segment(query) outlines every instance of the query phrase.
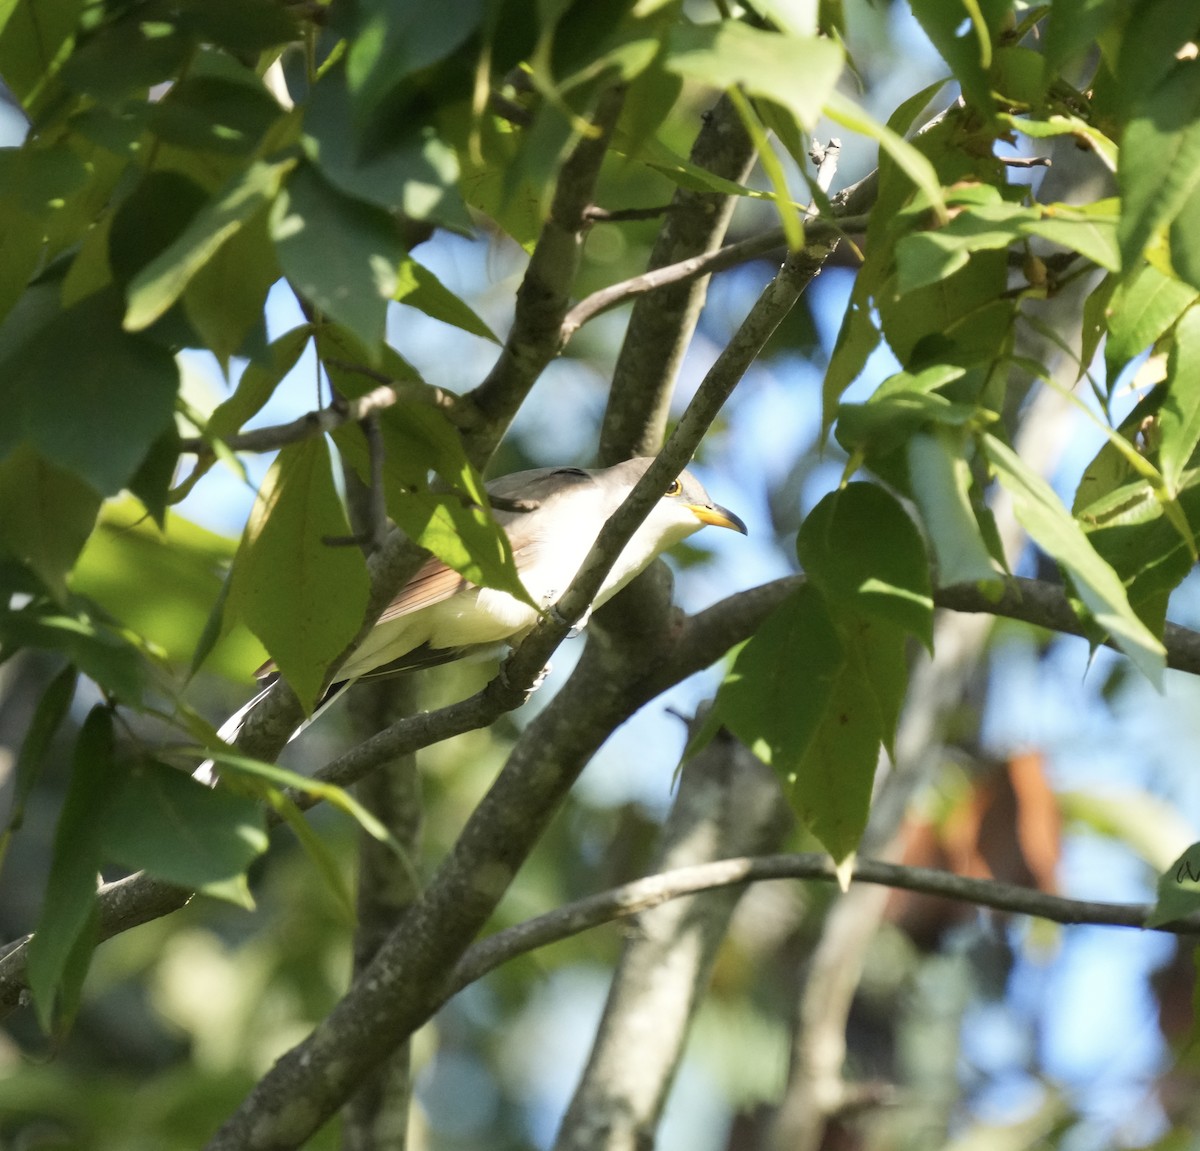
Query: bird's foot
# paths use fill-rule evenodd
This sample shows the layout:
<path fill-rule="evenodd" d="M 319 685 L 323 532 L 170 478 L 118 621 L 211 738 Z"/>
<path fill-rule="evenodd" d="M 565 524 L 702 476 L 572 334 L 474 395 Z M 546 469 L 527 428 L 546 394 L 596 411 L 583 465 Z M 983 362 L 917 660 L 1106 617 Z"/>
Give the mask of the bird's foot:
<path fill-rule="evenodd" d="M 523 696 L 523 701 L 527 702 L 532 696 L 544 683 L 552 671 L 552 663 L 547 663 L 529 684 L 520 688 Z M 515 686 L 509 678 L 507 670 L 507 662 L 500 666 L 498 677 L 506 689 L 513 690 Z"/>

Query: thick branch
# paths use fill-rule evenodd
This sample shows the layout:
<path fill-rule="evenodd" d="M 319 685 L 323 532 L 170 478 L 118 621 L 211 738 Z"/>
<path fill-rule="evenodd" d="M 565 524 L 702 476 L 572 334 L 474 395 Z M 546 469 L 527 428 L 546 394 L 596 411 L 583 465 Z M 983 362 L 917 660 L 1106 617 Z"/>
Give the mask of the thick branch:
<path fill-rule="evenodd" d="M 479 467 L 486 462 L 540 373 L 561 348 L 560 331 L 575 281 L 599 172 L 623 103 L 624 87 L 615 87 L 602 92 L 591 122 L 595 133 L 580 140 L 560 171 L 549 213 L 531 257 L 517 295 L 513 325 L 499 357 L 488 376 L 467 396 L 483 418 L 483 425 L 465 436 L 470 459 Z"/>
<path fill-rule="evenodd" d="M 581 663 L 559 694 L 523 733 L 494 786 L 475 811 L 432 884 L 381 949 L 373 963 L 308 1039 L 287 1053 L 259 1083 L 210 1144 L 211 1151 L 287 1148 L 302 1142 L 343 1103 L 356 1084 L 429 1017 L 441 1000 L 449 971 L 489 917 L 584 765 L 618 723 L 662 690 L 652 673 L 670 658 L 677 638 L 652 626 L 668 619 L 665 604 L 621 643 L 588 643 Z M 703 382 L 664 449 L 603 529 L 572 585 L 504 666 L 509 681 L 529 682 L 592 600 L 610 566 L 671 481 L 679 474 L 743 374 L 833 248 L 835 242 L 813 245 L 790 258 L 756 303 Z"/>
<path fill-rule="evenodd" d="M 635 305 L 618 355 L 600 437 L 599 461 L 610 465 L 631 456 L 656 454 L 662 443 L 675 379 L 704 302 L 707 281 L 700 272 Z M 734 196 L 677 188 L 672 201 L 672 210 L 660 229 L 649 259 L 650 273 L 703 254 L 720 246 L 735 205 Z M 726 179 L 741 183 L 749 173 L 754 153 L 753 144 L 728 96 L 722 95 L 704 120 L 690 153 L 691 162 Z M 615 304 L 609 303 L 594 311 L 573 309 L 563 326 L 564 342 L 583 321 Z"/>
<path fill-rule="evenodd" d="M 307 1039 L 277 1061 L 210 1144 L 211 1150 L 266 1151 L 299 1146 L 338 1108 L 366 1074 L 430 1016 L 442 1000 L 451 970 L 488 918 L 581 770 L 622 717 L 646 701 L 647 670 L 672 649 L 671 633 L 663 629 L 668 601 L 660 592 L 659 629 L 648 626 L 651 614 L 640 615 L 636 635 L 597 632 L 586 646 L 579 665 L 558 694 L 521 734 L 502 772 L 474 812 L 431 883 L 379 951 L 369 967 Z"/>

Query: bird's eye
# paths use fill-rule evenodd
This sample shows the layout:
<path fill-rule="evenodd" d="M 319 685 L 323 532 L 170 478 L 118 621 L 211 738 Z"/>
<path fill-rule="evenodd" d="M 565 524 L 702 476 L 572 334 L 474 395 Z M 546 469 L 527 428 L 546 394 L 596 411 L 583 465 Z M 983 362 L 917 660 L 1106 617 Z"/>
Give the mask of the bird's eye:
<path fill-rule="evenodd" d="M 679 495 L 682 491 L 682 483 L 677 479 L 671 482 L 665 493 L 667 497 L 674 497 Z"/>

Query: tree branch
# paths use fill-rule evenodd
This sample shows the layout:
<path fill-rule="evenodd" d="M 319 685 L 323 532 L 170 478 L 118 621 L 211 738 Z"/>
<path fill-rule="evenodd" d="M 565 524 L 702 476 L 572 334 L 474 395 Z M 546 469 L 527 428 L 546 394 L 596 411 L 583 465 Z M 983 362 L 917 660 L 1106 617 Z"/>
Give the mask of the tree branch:
<path fill-rule="evenodd" d="M 648 280 L 634 278 L 659 289 L 653 298 L 634 305 L 619 351 L 600 435 L 599 460 L 608 465 L 633 456 L 655 454 L 663 443 L 668 410 L 678 371 L 707 293 L 703 270 L 685 279 L 655 278 L 658 271 L 698 257 L 720 246 L 735 206 L 734 196 L 680 188 L 674 192 L 671 211 L 658 232 L 649 260 Z M 748 176 L 754 153 L 753 144 L 728 96 L 723 94 L 704 119 L 689 156 L 692 164 L 740 184 Z M 607 295 L 595 294 L 573 309 L 562 325 L 563 343 L 588 319 L 638 293 L 612 289 Z"/>
<path fill-rule="evenodd" d="M 834 865 L 828 856 L 816 853 L 734 858 L 680 868 L 643 878 L 581 899 L 487 937 L 471 947 L 455 967 L 447 991 L 447 998 L 513 959 L 613 921 L 641 914 L 666 902 L 716 888 L 780 879 L 837 881 Z M 1066 925 L 1091 925 L 1151 930 L 1174 935 L 1200 934 L 1200 912 L 1165 925 L 1147 926 L 1154 904 L 1076 900 L 997 881 L 872 860 L 857 860 L 851 882 L 885 886 L 965 902 L 1007 913 L 1026 915 Z"/>
<path fill-rule="evenodd" d="M 469 456 L 478 467 L 487 461 L 539 374 L 561 348 L 560 332 L 581 258 L 583 238 L 590 224 L 587 213 L 592 206 L 597 180 L 625 96 L 623 85 L 602 91 L 592 118 L 594 133 L 581 139 L 561 168 L 550 209 L 518 291 L 513 325 L 497 360 L 487 377 L 466 397 L 483 417 L 483 425 L 464 434 Z"/>
<path fill-rule="evenodd" d="M 555 1141 L 555 1151 L 588 1151 L 601 1146 L 612 1151 L 650 1146 L 674 1078 L 694 1014 L 704 994 L 720 946 L 743 890 L 731 888 L 674 900 L 641 916 L 636 932 L 627 933 L 589 1059 Z M 708 862 L 738 851 L 756 855 L 778 847 L 791 823 L 777 777 L 742 744 L 725 734 L 684 765 L 674 804 L 662 831 L 655 872 Z"/>
<path fill-rule="evenodd" d="M 258 1084 L 209 1145 L 211 1151 L 285 1148 L 302 1142 L 344 1103 L 354 1086 L 436 1010 L 449 971 L 491 914 L 583 767 L 623 717 L 658 694 L 653 673 L 675 649 L 676 635 L 661 630 L 670 616 L 666 603 L 644 615 L 634 634 L 601 636 L 585 648 L 582 661 L 560 692 L 523 732 L 496 782 L 475 811 L 434 880 L 379 951 L 369 968 L 307 1039 L 283 1056 Z M 538 673 L 572 624 L 585 613 L 610 566 L 671 481 L 679 474 L 749 365 L 837 242 L 813 243 L 791 256 L 758 300 L 705 379 L 661 453 L 606 525 L 570 587 L 505 664 L 505 672 L 519 683 Z"/>
<path fill-rule="evenodd" d="M 528 693 L 505 674 L 497 676 L 472 697 L 433 711 L 405 717 L 339 757 L 315 774 L 319 780 L 347 787 L 391 759 L 486 725 L 523 703 Z M 621 722 L 645 702 L 719 659 L 726 651 L 752 634 L 786 597 L 802 585 L 804 576 L 788 576 L 734 595 L 679 623 L 667 658 L 648 671 L 643 690 L 644 699 L 631 703 Z M 1065 634 L 1082 635 L 1082 628 L 1060 586 L 1043 581 L 1013 578 L 1006 581 L 1000 601 L 990 601 L 972 584 L 955 585 L 935 592 L 935 603 L 950 610 L 1001 615 Z M 99 896 L 101 941 L 181 908 L 193 893 L 139 873 L 103 886 Z M 1168 622 L 1164 637 L 1169 667 L 1200 675 L 1200 633 Z M 16 1006 L 25 984 L 25 940 L 0 957 L 0 1018 Z M 319 802 L 308 794 L 294 794 L 292 798 L 305 809 Z M 596 619 L 601 621 L 614 613 L 611 604 Z"/>
<path fill-rule="evenodd" d="M 1076 615 L 1062 586 L 1048 582 L 1021 577 L 1008 577 L 1003 582 L 1003 590 L 998 600 L 992 599 L 975 584 L 959 584 L 937 590 L 934 598 L 938 606 L 961 612 L 986 613 L 1013 619 L 1061 633 L 1090 638 L 1084 626 Z M 1200 675 L 1200 633 L 1167 621 L 1162 639 L 1167 651 L 1167 667 Z M 1116 650 L 1115 643 L 1105 638 L 1103 644 Z"/>
<path fill-rule="evenodd" d="M 265 452 L 328 433 L 347 424 L 358 422 L 405 399 L 416 399 L 452 413 L 460 398 L 442 389 L 418 382 L 385 382 L 356 399 L 338 399 L 328 407 L 313 410 L 288 423 L 259 428 L 225 438 L 224 445 L 234 451 Z M 181 438 L 179 451 L 205 457 L 215 454 L 211 440 L 203 436 Z"/>
<path fill-rule="evenodd" d="M 708 253 L 651 271 L 599 290 L 586 297 L 570 310 L 563 322 L 563 342 L 568 341 L 581 326 L 597 316 L 629 301 L 670 286 L 690 283 L 700 278 L 765 256 L 786 246 L 786 238 L 782 228 L 776 228 Z M 866 226 L 867 216 L 847 216 L 834 219 L 816 219 L 805 224 L 805 236 L 814 240 L 852 233 Z"/>

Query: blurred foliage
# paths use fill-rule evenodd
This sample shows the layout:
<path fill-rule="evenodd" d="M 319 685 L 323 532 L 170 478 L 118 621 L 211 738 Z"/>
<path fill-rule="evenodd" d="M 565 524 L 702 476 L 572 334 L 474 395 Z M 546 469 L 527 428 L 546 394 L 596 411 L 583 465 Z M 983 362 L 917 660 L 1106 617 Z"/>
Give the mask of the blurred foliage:
<path fill-rule="evenodd" d="M 0 1146 L 166 1150 L 198 1147 L 273 1061 L 329 1010 L 349 975 L 351 924 L 334 888 L 350 886 L 357 822 L 321 812 L 307 853 L 263 822 L 288 779 L 247 765 L 237 786 L 208 791 L 168 765 L 202 759 L 214 742 L 207 720 L 268 656 L 310 705 L 361 619 L 369 581 L 359 549 L 325 543 L 348 532 L 339 464 L 369 479 L 371 456 L 356 426 L 285 446 L 269 470 L 240 544 L 191 524 L 174 505 L 247 478 L 237 438 L 269 411 L 313 408 L 313 356 L 321 395 L 353 400 L 387 380 L 403 394 L 380 418 L 387 513 L 410 535 L 472 581 L 520 594 L 510 548 L 488 512 L 463 406 L 441 404 L 404 339 L 438 324 L 461 393 L 483 378 L 510 321 L 516 272 L 540 237 L 558 178 L 600 93 L 619 83 L 627 92 L 595 195 L 598 206 L 648 217 L 595 222 L 585 235 L 573 298 L 640 274 L 677 188 L 737 197 L 731 241 L 777 226 L 799 248 L 809 207 L 829 209 L 806 160 L 813 141 L 848 131 L 841 184 L 879 167 L 852 256 L 854 282 L 826 340 L 830 296 L 819 283 L 770 343 L 762 365 L 814 387 L 790 390 L 760 427 L 788 445 L 740 442 L 760 375 L 732 403 L 705 452 L 778 465 L 762 503 L 788 538 L 803 499 L 814 511 L 764 566 L 804 566 L 812 579 L 733 658 L 708 733 L 723 722 L 778 769 L 804 825 L 793 842 L 850 859 L 866 823 L 879 753 L 892 748 L 916 643 L 931 643 L 933 589 L 965 581 L 993 591 L 1007 570 L 988 505 L 998 490 L 1069 591 L 1092 640 L 1111 639 L 1148 680 L 1161 681 L 1166 604 L 1195 564 L 1200 435 L 1200 25 L 1173 0 L 940 3 L 555 3 L 455 0 L 438 8 L 389 0 L 11 0 L 0 4 L 0 75 L 25 134 L 0 152 L 0 770 L 8 810 L 0 850 L 0 930 L 10 939 L 37 928 L 29 958 L 37 1021 L 22 1011 L 0 1044 Z M 990 1073 L 960 1058 L 964 1018 L 1002 1000 L 1009 975 L 1044 943 L 930 913 L 916 926 L 893 904 L 849 1025 L 850 1075 L 906 1088 L 902 1119 L 838 1116 L 834 1130 L 873 1148 L 932 1146 L 1068 1145 L 1086 1126 L 1030 1041 L 1006 1066 L 1032 1099 L 1020 1124 L 991 1128 L 972 1093 Z M 417 1041 L 419 1139 L 433 1147 L 542 1145 L 562 1106 L 560 1082 L 591 1032 L 590 1001 L 622 933 L 605 927 L 508 965 L 452 1002 Z M 768 885 L 745 901 L 696 1024 L 692 1095 L 741 1113 L 729 1145 L 757 1145 L 783 1084 L 795 971 L 812 949 L 829 893 L 784 896 Z M 635 802 L 609 808 L 581 794 L 566 806 L 495 915 L 497 929 L 645 871 L 659 818 Z M 1163 875 L 1160 920 L 1195 904 L 1194 850 L 1150 794 L 1064 796 L 1073 834 L 1124 843 Z M 423 875 L 445 856 L 525 720 L 509 718 L 425 753 Z M 1027 393 L 1084 383 L 1100 448 L 1066 500 L 1017 451 Z M 604 395 L 588 383 L 575 407 L 545 384 L 526 405 L 493 467 L 562 462 L 563 443 L 592 442 Z M 97 950 L 94 877 L 137 869 L 212 895 Z M 713 176 L 687 157 L 716 92 L 728 91 L 762 156 L 747 184 Z M 1196 1121 L 1186 1061 L 1154 1084 L 1166 1147 Z M 605 318 L 565 349 L 580 379 L 607 379 L 619 331 Z M 223 402 L 201 411 L 180 378 L 179 352 L 206 351 L 232 387 Z M 982 792 L 964 784 L 918 846 L 945 864 Z M 462 236 L 490 250 L 503 289 L 442 273 Z M 1165 967 L 1157 1034 L 1184 1045 L 1184 973 Z M 982 835 L 963 851 L 1023 880 L 1028 843 Z M 1034 150 L 1074 173 L 1056 192 L 1003 159 Z M 733 322 L 715 306 L 701 319 L 697 361 L 729 342 Z M 771 273 L 764 261 L 711 295 L 740 307 Z M 312 765 L 352 734 L 332 720 L 294 755 Z M 478 669 L 447 668 L 431 678 L 447 699 L 479 686 Z M 985 704 L 973 698 L 952 721 L 974 746 Z M 277 332 L 281 293 L 301 318 Z M 551 1028 L 560 992 L 575 1014 Z M 336 1146 L 333 1128 L 308 1145 Z"/>

